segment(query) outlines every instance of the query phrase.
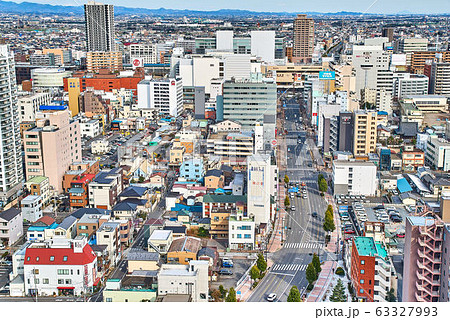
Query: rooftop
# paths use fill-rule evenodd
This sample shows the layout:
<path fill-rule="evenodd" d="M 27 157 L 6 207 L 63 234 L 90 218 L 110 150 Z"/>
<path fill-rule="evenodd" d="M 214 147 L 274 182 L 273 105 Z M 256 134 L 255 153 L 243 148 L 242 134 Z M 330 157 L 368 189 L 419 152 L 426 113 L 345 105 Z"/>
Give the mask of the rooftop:
<path fill-rule="evenodd" d="M 354 237 L 354 240 L 356 248 L 358 252 L 359 256 L 379 256 L 384 259 L 387 257 L 387 252 L 384 246 L 381 242 L 375 242 L 373 238 L 371 237 Z"/>
<path fill-rule="evenodd" d="M 48 177 L 42 176 L 36 176 L 32 178 L 30 178 L 27 182 L 27 183 L 38 184 L 42 183 L 43 181 L 48 180 Z"/>

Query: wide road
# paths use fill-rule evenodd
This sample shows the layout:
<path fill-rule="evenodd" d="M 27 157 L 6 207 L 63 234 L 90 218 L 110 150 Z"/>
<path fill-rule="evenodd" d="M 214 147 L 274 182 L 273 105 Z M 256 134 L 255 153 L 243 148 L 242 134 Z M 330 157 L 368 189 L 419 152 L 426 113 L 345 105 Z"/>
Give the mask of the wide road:
<path fill-rule="evenodd" d="M 292 183 L 305 182 L 307 187 L 307 199 L 295 196 L 290 201 L 295 206 L 295 210 L 288 212 L 285 224 L 286 240 L 282 249 L 268 256 L 274 263 L 268 273 L 254 291 L 248 300 L 250 302 L 266 301 L 267 296 L 271 293 L 277 293 L 277 301 L 286 301 L 290 290 L 293 285 L 297 286 L 302 293 L 308 284 L 305 275 L 306 266 L 311 262 L 313 253 L 319 254 L 322 260 L 327 258 L 324 254 L 322 257 L 325 235 L 322 227 L 324 214 L 326 207 L 325 200 L 319 195 L 317 180 L 318 174 L 311 159 L 310 146 L 313 142 L 307 141 L 306 132 L 302 130 L 298 121 L 300 116 L 299 105 L 291 99 L 285 107 L 285 126 L 288 132 L 285 140 L 288 154 L 287 165 L 287 171 L 279 173 L 282 179 L 286 173 Z M 297 135 L 302 131 L 304 138 L 299 140 Z M 318 217 L 313 217 L 312 212 L 317 212 Z"/>

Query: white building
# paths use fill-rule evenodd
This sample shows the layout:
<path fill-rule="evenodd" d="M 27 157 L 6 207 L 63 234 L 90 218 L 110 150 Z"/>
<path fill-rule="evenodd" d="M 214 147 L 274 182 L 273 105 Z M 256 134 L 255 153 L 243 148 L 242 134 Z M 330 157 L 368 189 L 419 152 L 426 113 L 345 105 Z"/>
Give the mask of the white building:
<path fill-rule="evenodd" d="M 103 154 L 108 152 L 110 150 L 109 141 L 105 139 L 103 140 L 97 140 L 92 142 L 91 145 L 91 153 L 97 155 Z"/>
<path fill-rule="evenodd" d="M 251 54 L 255 56 L 260 57 L 264 62 L 269 63 L 273 63 L 275 59 L 275 31 L 263 31 L 257 30 L 259 31 L 251 31 Z"/>
<path fill-rule="evenodd" d="M 394 73 L 393 77 L 393 96 L 398 99 L 408 96 L 415 95 L 426 95 L 428 92 L 429 78 L 424 75 L 413 74 L 407 73 Z"/>
<path fill-rule="evenodd" d="M 35 195 L 28 195 L 28 196 L 24 198 L 21 202 L 21 206 L 22 214 L 23 219 L 28 221 L 30 222 L 34 222 L 42 217 L 43 213 L 42 212 L 42 200 L 41 196 Z"/>
<path fill-rule="evenodd" d="M 67 71 L 63 68 L 40 68 L 36 69 L 32 69 L 31 73 L 31 77 L 33 80 L 32 84 L 34 88 L 53 88 L 58 87 L 62 88 L 64 85 L 63 79 L 71 76 L 71 72 Z"/>
<path fill-rule="evenodd" d="M 80 122 L 80 126 L 81 136 L 92 138 L 96 137 L 102 133 L 100 122 L 98 119 L 88 119 L 90 120 L 82 121 Z"/>
<path fill-rule="evenodd" d="M 90 207 L 111 210 L 117 200 L 117 196 L 123 191 L 123 186 L 121 168 L 116 168 L 109 171 L 102 171 L 98 173 L 94 180 L 90 182 L 88 189 L 89 189 L 89 203 Z"/>
<path fill-rule="evenodd" d="M 192 299 L 192 302 L 208 302 L 208 296 L 209 287 L 208 280 L 208 261 L 190 260 L 189 265 L 173 264 L 163 264 L 158 275 L 158 296 L 161 296 L 177 294 L 190 295 Z"/>
<path fill-rule="evenodd" d="M 131 63 L 132 63 L 135 58 L 141 58 L 144 64 L 156 64 L 157 62 L 156 49 L 156 45 L 154 44 L 130 44 L 128 47 L 130 59 Z"/>
<path fill-rule="evenodd" d="M 109 256 L 109 258 L 113 265 L 117 265 L 116 264 L 120 258 L 121 249 L 120 236 L 120 222 L 110 221 L 102 224 L 96 233 L 97 245 L 106 245 Z"/>
<path fill-rule="evenodd" d="M 23 220 L 22 216 L 21 211 L 15 208 L 11 208 L 4 211 L 0 212 L 0 244 L 4 246 L 11 246 L 20 239 L 23 234 Z"/>
<path fill-rule="evenodd" d="M 22 187 L 23 172 L 22 163 L 22 152 L 19 125 L 19 113 L 17 105 L 17 95 L 15 71 L 14 60 L 14 56 L 9 50 L 8 45 L 0 45 L 0 80 L 2 84 L 0 87 L 1 102 L 0 107 L 0 184 L 0 203 L 6 204 L 16 196 L 18 192 Z"/>
<path fill-rule="evenodd" d="M 229 248 L 233 250 L 253 250 L 255 245 L 255 223 L 253 219 L 246 216 L 245 217 L 243 212 L 238 212 L 229 216 L 229 235 L 228 240 Z"/>
<path fill-rule="evenodd" d="M 217 31 L 216 32 L 216 49 L 222 51 L 228 51 L 233 52 L 233 35 L 234 35 L 232 30 L 219 30 Z"/>
<path fill-rule="evenodd" d="M 19 117 L 21 123 L 27 121 L 34 122 L 36 119 L 36 113 L 38 112 L 41 105 L 46 105 L 50 104 L 51 100 L 51 95 L 48 93 L 35 93 L 30 95 L 20 97 L 18 100 L 18 105 L 20 112 L 20 119 Z"/>
<path fill-rule="evenodd" d="M 85 237 L 77 237 L 76 239 L 70 240 L 61 238 L 55 239 L 51 242 L 31 244 L 26 250 L 24 264 L 24 291 L 26 295 L 50 295 L 59 294 L 80 295 L 84 293 L 92 292 L 93 287 L 97 279 L 97 257 L 92 248 L 88 245 Z"/>
<path fill-rule="evenodd" d="M 147 79 L 140 81 L 137 87 L 138 95 L 138 108 L 147 109 L 154 108 L 158 110 L 161 115 L 166 116 L 171 116 L 176 117 L 180 115 L 183 108 L 183 84 L 181 78 L 169 78 L 167 79 L 153 79 L 149 80 Z"/>
<path fill-rule="evenodd" d="M 377 177 L 376 179 L 377 168 L 373 162 L 355 161 L 347 161 L 339 160 L 337 161 L 333 161 L 333 170 L 332 174 L 334 194 L 345 195 L 356 195 L 375 196 L 377 189 Z"/>
<path fill-rule="evenodd" d="M 248 177 L 247 192 L 247 206 L 248 216 L 253 219 L 257 227 L 262 223 L 269 223 L 273 217 L 273 209 L 271 203 L 271 199 L 276 197 L 276 189 L 278 181 L 278 170 L 276 165 L 271 163 L 271 156 L 267 154 L 254 154 L 247 158 Z"/>
<path fill-rule="evenodd" d="M 425 157 L 425 164 L 432 167 L 437 170 L 450 171 L 450 143 L 444 139 L 440 138 L 436 136 L 429 136 L 426 146 Z"/>

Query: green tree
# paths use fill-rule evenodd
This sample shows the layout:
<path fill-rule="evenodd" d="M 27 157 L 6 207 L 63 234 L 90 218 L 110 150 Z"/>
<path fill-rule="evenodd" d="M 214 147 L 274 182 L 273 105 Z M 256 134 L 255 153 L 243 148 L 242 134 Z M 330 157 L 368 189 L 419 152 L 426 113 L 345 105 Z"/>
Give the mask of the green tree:
<path fill-rule="evenodd" d="M 222 297 L 221 298 L 221 294 L 219 290 L 215 289 L 211 294 L 211 297 L 215 300 L 213 301 L 217 302 L 221 301 Z"/>
<path fill-rule="evenodd" d="M 198 230 L 197 235 L 200 237 L 208 237 L 209 235 L 209 234 L 208 230 L 203 227 L 200 227 Z"/>
<path fill-rule="evenodd" d="M 232 286 L 229 290 L 228 294 L 226 298 L 226 302 L 237 302 L 236 293 L 235 289 Z"/>
<path fill-rule="evenodd" d="M 333 215 L 332 208 L 329 207 L 325 213 L 325 216 L 323 226 L 324 231 L 329 232 L 333 232 L 335 229 L 335 227 Z"/>
<path fill-rule="evenodd" d="M 290 205 L 290 201 L 288 196 L 286 196 L 284 202 L 285 207 L 289 207 Z"/>
<path fill-rule="evenodd" d="M 261 273 L 264 273 L 266 271 L 267 267 L 267 263 L 262 253 L 259 253 L 258 256 L 257 262 L 257 266 Z"/>
<path fill-rule="evenodd" d="M 141 183 L 145 181 L 145 177 L 141 176 L 139 178 L 139 182 Z"/>
<path fill-rule="evenodd" d="M 306 278 L 310 285 L 311 284 L 317 280 L 318 276 L 315 268 L 313 264 L 311 263 L 309 264 L 308 265 L 306 271 Z"/>
<path fill-rule="evenodd" d="M 347 296 L 345 293 L 345 288 L 341 279 L 339 279 L 336 285 L 333 289 L 332 295 L 330 297 L 330 301 L 333 302 L 347 302 Z"/>
<path fill-rule="evenodd" d="M 397 301 L 396 297 L 394 293 L 394 289 L 392 287 L 387 293 L 386 301 L 387 300 L 389 302 L 395 302 Z"/>
<path fill-rule="evenodd" d="M 220 285 L 219 287 L 220 295 L 221 293 L 221 298 L 223 299 L 225 298 L 227 294 L 227 290 L 222 286 L 224 285 Z"/>
<path fill-rule="evenodd" d="M 321 269 L 320 260 L 317 254 L 315 253 L 314 253 L 312 261 L 312 265 L 313 264 L 315 269 L 318 275 L 321 271 Z"/>
<path fill-rule="evenodd" d="M 301 302 L 301 299 L 299 290 L 298 290 L 297 286 L 293 286 L 290 291 L 287 300 L 287 302 Z"/>
<path fill-rule="evenodd" d="M 251 268 L 250 272 L 250 276 L 253 281 L 257 280 L 258 279 L 259 279 L 261 271 L 260 273 L 260 271 L 256 265 L 255 265 Z"/>
<path fill-rule="evenodd" d="M 321 180 L 324 179 L 324 178 L 323 174 L 319 174 L 318 177 L 318 182 L 319 184 Z"/>
<path fill-rule="evenodd" d="M 325 179 L 323 177 L 320 181 L 319 179 L 318 185 L 319 187 L 319 191 L 323 193 L 327 192 L 328 188 L 328 185 Z"/>
<path fill-rule="evenodd" d="M 289 182 L 290 181 L 288 176 L 286 175 L 285 174 L 284 181 L 287 185 Z"/>

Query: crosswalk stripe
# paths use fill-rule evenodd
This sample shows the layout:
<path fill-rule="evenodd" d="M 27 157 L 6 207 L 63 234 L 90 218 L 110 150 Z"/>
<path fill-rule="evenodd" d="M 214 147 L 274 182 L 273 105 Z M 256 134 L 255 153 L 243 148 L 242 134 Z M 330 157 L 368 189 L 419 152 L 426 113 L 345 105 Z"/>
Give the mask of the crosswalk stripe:
<path fill-rule="evenodd" d="M 300 243 L 285 243 L 284 247 L 288 249 L 293 248 L 300 248 L 304 249 L 309 248 L 314 249 L 323 248 L 325 244 L 321 243 L 314 243 L 306 242 L 302 242 Z"/>

